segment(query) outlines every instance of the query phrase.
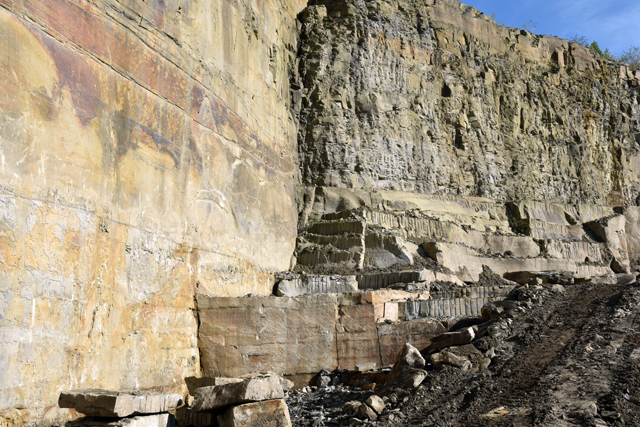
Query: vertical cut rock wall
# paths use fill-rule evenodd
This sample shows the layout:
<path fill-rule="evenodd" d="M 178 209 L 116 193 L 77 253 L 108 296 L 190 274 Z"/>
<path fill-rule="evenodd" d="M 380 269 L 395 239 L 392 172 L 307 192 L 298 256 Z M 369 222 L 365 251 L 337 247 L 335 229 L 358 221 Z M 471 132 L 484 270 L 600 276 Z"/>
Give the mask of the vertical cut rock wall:
<path fill-rule="evenodd" d="M 288 269 L 295 242 L 294 178 L 296 173 L 295 127 L 289 111 L 289 66 L 296 49 L 295 16 L 303 6 L 300 0 L 25 0 L 0 0 L 0 425 L 24 422 L 54 423 L 68 415 L 55 408 L 59 390 L 95 387 L 113 389 L 181 389 L 184 377 L 199 373 L 196 294 L 219 296 L 266 295 L 272 291 L 272 272 Z"/>
<path fill-rule="evenodd" d="M 293 81 L 294 103 L 300 118 L 299 147 L 303 182 L 309 186 L 480 196 L 500 200 L 541 200 L 565 203 L 590 203 L 611 206 L 635 205 L 639 193 L 640 143 L 639 73 L 623 65 L 595 57 L 584 47 L 552 36 L 538 36 L 522 30 L 497 26 L 493 19 L 456 0 L 313 0 L 302 16 L 298 79 Z"/>

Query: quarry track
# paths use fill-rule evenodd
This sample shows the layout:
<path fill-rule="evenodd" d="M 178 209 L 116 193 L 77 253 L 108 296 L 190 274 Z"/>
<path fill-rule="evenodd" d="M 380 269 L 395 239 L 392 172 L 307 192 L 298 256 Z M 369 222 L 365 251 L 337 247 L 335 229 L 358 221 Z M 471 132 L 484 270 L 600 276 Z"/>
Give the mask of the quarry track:
<path fill-rule="evenodd" d="M 635 285 L 586 285 L 568 286 L 564 295 L 557 295 L 512 320 L 512 330 L 504 343 L 512 345 L 513 356 L 501 364 L 476 374 L 464 373 L 450 367 L 437 371 L 432 371 L 417 393 L 404 397 L 399 407 L 406 418 L 393 422 L 377 423 L 384 425 L 466 426 L 563 426 L 576 425 L 603 426 L 640 425 L 640 383 L 634 350 L 639 347 L 638 327 L 640 290 Z"/>

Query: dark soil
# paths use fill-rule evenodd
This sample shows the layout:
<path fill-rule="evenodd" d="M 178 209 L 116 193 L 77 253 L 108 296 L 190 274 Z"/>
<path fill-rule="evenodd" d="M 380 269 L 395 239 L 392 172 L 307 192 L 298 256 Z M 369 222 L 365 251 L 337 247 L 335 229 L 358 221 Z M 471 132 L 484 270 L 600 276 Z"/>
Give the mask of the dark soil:
<path fill-rule="evenodd" d="M 332 416 L 317 418 L 294 417 L 294 425 L 313 425 L 450 426 L 640 426 L 640 287 L 635 283 L 630 285 L 599 285 L 589 284 L 566 286 L 566 291 L 548 286 L 517 290 L 520 308 L 506 312 L 499 322 L 503 326 L 489 339 L 497 352 L 489 368 L 478 372 L 463 372 L 449 365 L 437 370 L 428 364 L 429 375 L 417 390 L 397 390 L 388 397 L 387 410 L 375 421 L 359 421 L 337 411 L 344 398 L 333 400 L 336 391 L 326 390 L 322 399 L 336 403 Z M 292 413 L 302 414 L 304 403 L 292 406 Z"/>

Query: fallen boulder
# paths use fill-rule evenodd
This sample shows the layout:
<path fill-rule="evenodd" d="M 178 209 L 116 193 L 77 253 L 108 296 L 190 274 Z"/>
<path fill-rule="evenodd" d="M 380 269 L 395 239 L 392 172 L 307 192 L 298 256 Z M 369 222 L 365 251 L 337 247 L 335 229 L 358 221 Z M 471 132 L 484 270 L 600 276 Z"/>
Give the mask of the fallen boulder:
<path fill-rule="evenodd" d="M 365 404 L 362 404 L 359 408 L 358 412 L 357 417 L 364 420 L 368 420 L 373 421 L 377 420 L 377 414 L 372 408 Z"/>
<path fill-rule="evenodd" d="M 237 382 L 199 388 L 195 391 L 194 400 L 192 407 L 195 411 L 204 412 L 211 412 L 228 406 L 245 403 L 279 399 L 284 398 L 284 391 L 281 377 L 274 374 L 263 374 L 265 375 L 255 376 L 244 378 L 241 382 Z"/>
<path fill-rule="evenodd" d="M 472 365 L 470 361 L 464 357 L 455 355 L 454 353 L 447 351 L 443 351 L 439 353 L 435 353 L 430 356 L 431 361 L 436 368 L 440 368 L 442 364 L 446 364 L 454 366 L 460 368 L 464 372 L 471 369 Z"/>
<path fill-rule="evenodd" d="M 127 391 L 113 391 L 92 389 L 61 392 L 58 402 L 59 408 L 72 408 L 79 412 L 88 416 L 103 417 L 127 417 L 131 415 L 154 414 L 175 410 L 182 402 L 182 396 L 178 394 L 169 394 L 153 392 Z"/>
<path fill-rule="evenodd" d="M 626 220 L 624 215 L 614 215 L 585 223 L 585 225 L 598 237 L 606 243 L 613 256 L 611 264 L 611 269 L 616 273 L 630 273 L 630 262 L 628 254 L 626 232 Z"/>
<path fill-rule="evenodd" d="M 219 427 L 292 427 L 289 410 L 284 400 L 280 399 L 248 403 L 228 408 L 223 414 L 218 416 L 218 423 Z"/>
<path fill-rule="evenodd" d="M 371 408 L 378 414 L 382 414 L 383 411 L 385 407 L 385 403 L 384 403 L 383 399 L 378 396 L 374 395 L 372 395 L 366 400 L 366 404 Z"/>
<path fill-rule="evenodd" d="M 422 369 L 425 365 L 425 360 L 418 350 L 410 344 L 406 343 L 402 350 L 398 355 L 395 363 L 390 374 L 387 376 L 387 383 L 391 383 L 400 377 L 401 377 L 404 372 L 413 369 Z"/>
<path fill-rule="evenodd" d="M 574 285 L 574 273 L 567 271 L 516 271 L 504 273 L 503 277 L 508 280 L 515 282 L 521 285 L 532 285 L 544 283 L 566 285 Z"/>
<path fill-rule="evenodd" d="M 454 332 L 447 332 L 439 335 L 433 338 L 430 345 L 424 351 L 428 353 L 434 352 L 449 347 L 462 345 L 470 343 L 475 338 L 475 333 L 472 327 L 468 327 Z"/>

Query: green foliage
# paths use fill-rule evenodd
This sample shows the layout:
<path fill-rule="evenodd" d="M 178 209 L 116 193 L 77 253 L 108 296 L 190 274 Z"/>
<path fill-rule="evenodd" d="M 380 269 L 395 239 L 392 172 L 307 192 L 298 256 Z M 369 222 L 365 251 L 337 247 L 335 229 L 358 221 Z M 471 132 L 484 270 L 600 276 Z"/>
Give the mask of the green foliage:
<path fill-rule="evenodd" d="M 609 60 L 615 60 L 615 59 L 614 55 L 610 52 L 608 48 L 606 48 L 602 55 L 605 58 Z"/>
<path fill-rule="evenodd" d="M 605 56 L 603 52 L 596 41 L 593 41 L 589 47 L 590 51 L 597 53 L 601 56 Z"/>

